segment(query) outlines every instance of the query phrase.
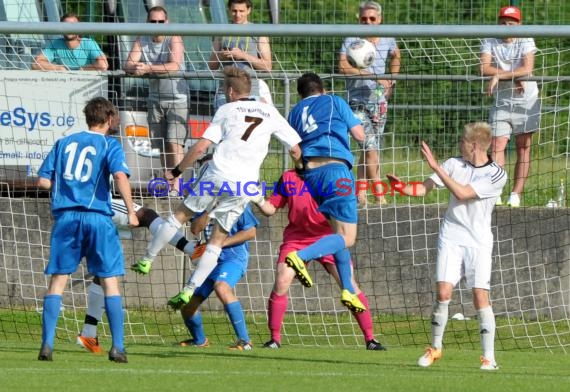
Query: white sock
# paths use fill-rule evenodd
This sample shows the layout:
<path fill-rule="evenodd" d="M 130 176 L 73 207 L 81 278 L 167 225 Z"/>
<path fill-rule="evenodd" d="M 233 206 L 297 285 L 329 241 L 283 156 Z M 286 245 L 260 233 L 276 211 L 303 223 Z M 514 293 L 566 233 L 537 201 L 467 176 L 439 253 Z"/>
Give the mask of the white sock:
<path fill-rule="evenodd" d="M 204 253 L 200 258 L 197 266 L 195 270 L 191 276 L 189 283 L 193 284 L 196 287 L 200 287 L 207 277 L 213 271 L 216 266 L 221 252 L 221 248 L 210 244 L 208 244 Z"/>
<path fill-rule="evenodd" d="M 169 241 L 175 236 L 177 232 L 181 227 L 181 223 L 177 221 L 175 217 L 171 215 L 168 219 L 161 224 L 155 232 L 152 238 L 147 247 L 145 258 L 153 260 Z"/>
<path fill-rule="evenodd" d="M 432 326 L 432 347 L 438 349 L 442 349 L 443 341 L 443 337 L 445 329 L 449 314 L 448 308 L 450 301 L 436 301 L 434 305 L 431 322 Z"/>
<path fill-rule="evenodd" d="M 158 217 L 153 220 L 149 226 L 149 230 L 153 236 L 155 235 L 158 230 L 160 226 L 164 221 L 162 218 Z M 184 254 L 190 255 L 193 253 L 195 246 L 195 240 L 188 240 L 188 242 L 185 246 L 183 250 Z M 179 230 L 169 242 L 171 245 L 176 247 L 178 243 L 181 239 L 185 237 L 183 233 Z"/>
<path fill-rule="evenodd" d="M 483 352 L 483 356 L 487 359 L 494 361 L 494 343 L 496 326 L 494 314 L 491 306 L 478 310 L 479 325 L 480 327 L 481 343 Z"/>
<path fill-rule="evenodd" d="M 86 314 L 94 318 L 100 322 L 105 308 L 104 303 L 104 294 L 103 290 L 101 286 L 93 282 L 92 281 L 87 290 L 87 307 Z M 84 323 L 81 333 L 82 336 L 89 337 L 97 337 L 97 325 L 85 324 Z"/>

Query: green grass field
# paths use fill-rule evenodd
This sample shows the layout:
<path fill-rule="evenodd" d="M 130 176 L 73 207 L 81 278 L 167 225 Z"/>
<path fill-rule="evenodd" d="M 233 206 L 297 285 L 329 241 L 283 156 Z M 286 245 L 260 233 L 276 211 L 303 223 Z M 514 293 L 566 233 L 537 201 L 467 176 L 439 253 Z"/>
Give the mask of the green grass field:
<path fill-rule="evenodd" d="M 40 362 L 36 360 L 40 344 L 28 342 L 9 342 L 0 345 L 0 381 L 3 391 L 24 391 L 64 389 L 76 391 L 174 391 L 178 390 L 201 391 L 337 391 L 347 390 L 418 391 L 566 391 L 570 382 L 570 356 L 563 354 L 552 354 L 545 351 L 533 352 L 497 352 L 497 359 L 501 368 L 495 372 L 479 371 L 479 351 L 451 349 L 444 351 L 444 359 L 427 369 L 416 367 L 416 361 L 422 350 L 410 348 L 393 348 L 385 352 L 373 352 L 355 348 L 283 347 L 279 350 L 270 350 L 257 347 L 251 352 L 233 352 L 218 344 L 202 349 L 177 347 L 162 345 L 128 345 L 129 364 L 110 363 L 105 355 L 99 356 L 89 353 L 70 343 L 57 343 L 53 362 Z"/>

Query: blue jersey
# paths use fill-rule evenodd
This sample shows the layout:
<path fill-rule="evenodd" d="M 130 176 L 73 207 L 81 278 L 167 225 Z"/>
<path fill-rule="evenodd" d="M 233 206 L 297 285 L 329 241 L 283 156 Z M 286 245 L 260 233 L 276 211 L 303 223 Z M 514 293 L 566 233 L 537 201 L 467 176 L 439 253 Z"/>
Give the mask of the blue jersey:
<path fill-rule="evenodd" d="M 73 50 L 69 48 L 63 38 L 56 39 L 50 42 L 48 46 L 41 51 L 50 63 L 67 66 L 66 67 L 71 70 L 78 70 L 83 67 L 94 63 L 96 59 L 104 55 L 103 51 L 95 41 L 89 38 L 82 37 L 79 46 Z"/>
<path fill-rule="evenodd" d="M 82 210 L 96 212 L 112 216 L 110 175 L 120 172 L 130 175 L 122 147 L 117 139 L 93 131 L 82 131 L 58 140 L 41 166 L 38 175 L 52 181 L 52 211 L 56 217 L 58 212 L 68 210 Z"/>
<path fill-rule="evenodd" d="M 289 123 L 298 133 L 302 140 L 300 144 L 304 158 L 317 157 L 324 157 L 342 159 L 352 168 L 354 157 L 350 150 L 350 144 L 348 135 L 351 128 L 362 123 L 354 114 L 344 99 L 335 95 L 327 95 L 323 94 L 308 97 L 300 101 L 292 110 L 289 115 Z"/>

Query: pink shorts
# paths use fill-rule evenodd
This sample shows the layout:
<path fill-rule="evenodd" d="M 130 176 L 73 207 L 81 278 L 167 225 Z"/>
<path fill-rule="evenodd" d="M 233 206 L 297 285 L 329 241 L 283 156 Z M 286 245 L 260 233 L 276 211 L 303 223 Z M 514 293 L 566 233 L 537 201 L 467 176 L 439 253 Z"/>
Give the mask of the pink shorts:
<path fill-rule="evenodd" d="M 317 240 L 312 239 L 308 240 L 304 240 L 284 242 L 280 247 L 279 257 L 278 258 L 277 263 L 284 263 L 286 257 L 290 252 L 297 251 L 306 247 L 314 243 Z M 333 255 L 327 255 L 315 260 L 322 264 L 331 264 L 335 265 L 335 263 Z"/>

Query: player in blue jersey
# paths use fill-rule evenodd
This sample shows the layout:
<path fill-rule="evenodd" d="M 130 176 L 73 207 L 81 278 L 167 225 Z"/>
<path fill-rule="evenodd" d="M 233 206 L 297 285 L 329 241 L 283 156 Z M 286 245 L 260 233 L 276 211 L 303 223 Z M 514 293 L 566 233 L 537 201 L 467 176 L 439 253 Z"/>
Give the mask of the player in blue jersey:
<path fill-rule="evenodd" d="M 109 352 L 109 361 L 127 363 L 127 358 L 124 348 L 124 317 L 118 277 L 124 274 L 124 259 L 120 240 L 112 220 L 110 175 L 126 206 L 129 224 L 134 227 L 139 223 L 133 205 L 130 186 L 128 179 L 129 173 L 121 143 L 106 133 L 119 122 L 116 108 L 106 98 L 98 97 L 88 101 L 84 109 L 85 117 L 89 130 L 78 132 L 57 141 L 40 168 L 38 175 L 37 187 L 51 191 L 53 224 L 51 235 L 50 258 L 44 273 L 52 276 L 44 300 L 42 322 L 42 344 L 38 359 L 51 361 L 59 312 L 62 301 L 62 294 L 67 283 L 68 275 L 75 272 L 82 258 L 86 258 L 88 271 L 99 278 L 105 294 L 105 307 L 112 335 L 112 346 Z"/>
<path fill-rule="evenodd" d="M 252 346 L 245 322 L 245 318 L 241 304 L 234 292 L 234 288 L 237 283 L 246 273 L 249 255 L 249 245 L 248 241 L 253 239 L 256 234 L 256 227 L 259 223 L 252 211 L 249 204 L 231 229 L 225 241 L 216 267 L 208 276 L 202 285 L 195 290 L 188 303 L 179 300 L 178 304 L 183 305 L 180 312 L 192 338 L 179 343 L 183 346 L 205 347 L 209 344 L 204 332 L 201 315 L 198 311 L 199 307 L 210 295 L 214 291 L 222 303 L 234 329 L 237 339 L 230 349 L 239 350 L 251 350 Z M 193 234 L 204 230 L 206 241 L 211 233 L 212 226 L 208 223 L 210 219 L 206 212 L 193 220 L 191 227 Z M 175 297 L 168 303 L 173 306 L 173 301 Z"/>
<path fill-rule="evenodd" d="M 357 230 L 357 202 L 354 189 L 354 180 L 351 170 L 353 165 L 354 157 L 350 150 L 349 133 L 358 141 L 362 142 L 365 136 L 361 121 L 355 117 L 347 103 L 339 96 L 325 94 L 321 78 L 313 73 L 306 73 L 298 79 L 297 90 L 302 99 L 290 112 L 289 122 L 303 140 L 300 145 L 303 155 L 304 179 L 319 206 L 318 210 L 327 218 L 333 230 L 334 234 L 324 236 L 313 244 L 298 251 L 289 253 L 286 257 L 286 263 L 295 270 L 297 277 L 305 287 L 312 287 L 312 280 L 305 266 L 306 262 L 330 254 L 334 255 L 342 286 L 341 302 L 353 312 L 362 312 L 367 310 L 356 294 L 353 286 L 349 247 L 354 246 Z"/>

